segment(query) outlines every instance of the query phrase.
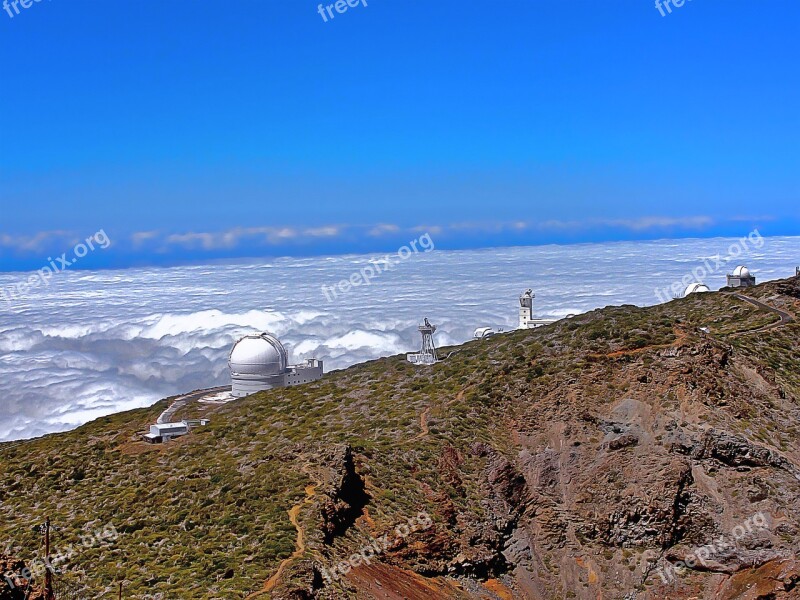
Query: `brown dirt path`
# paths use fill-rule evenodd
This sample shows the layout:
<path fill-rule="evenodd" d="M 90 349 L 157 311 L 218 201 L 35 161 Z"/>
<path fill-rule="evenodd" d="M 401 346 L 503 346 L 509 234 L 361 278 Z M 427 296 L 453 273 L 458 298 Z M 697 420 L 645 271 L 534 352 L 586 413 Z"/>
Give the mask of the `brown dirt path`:
<path fill-rule="evenodd" d="M 420 425 L 421 431 L 418 435 L 416 439 L 421 439 L 422 437 L 426 437 L 429 433 L 428 420 L 431 410 L 431 406 L 427 406 L 423 411 L 420 416 Z"/>
<path fill-rule="evenodd" d="M 646 346 L 641 348 L 614 351 L 609 353 L 600 354 L 591 352 L 588 356 L 595 359 L 608 358 L 612 358 L 629 355 L 634 355 L 649 351 L 682 346 L 688 335 L 686 331 L 674 326 L 673 331 L 675 336 L 675 340 L 669 344 L 662 344 Z"/>
<path fill-rule="evenodd" d="M 412 443 L 428 436 L 429 434 L 428 420 L 432 407 L 433 406 L 427 406 L 420 415 L 420 433 L 413 437 L 408 439 L 406 443 Z"/>
<path fill-rule="evenodd" d="M 296 548 L 292 555 L 281 562 L 275 574 L 266 581 L 262 589 L 247 596 L 245 600 L 248 600 L 260 597 L 271 592 L 278 583 L 286 567 L 293 561 L 303 556 L 305 552 L 304 532 L 299 521 L 299 516 L 302 509 L 305 505 L 313 502 L 319 482 L 314 484 L 306 486 L 305 491 L 306 497 L 300 502 L 287 511 L 290 521 L 297 531 Z"/>

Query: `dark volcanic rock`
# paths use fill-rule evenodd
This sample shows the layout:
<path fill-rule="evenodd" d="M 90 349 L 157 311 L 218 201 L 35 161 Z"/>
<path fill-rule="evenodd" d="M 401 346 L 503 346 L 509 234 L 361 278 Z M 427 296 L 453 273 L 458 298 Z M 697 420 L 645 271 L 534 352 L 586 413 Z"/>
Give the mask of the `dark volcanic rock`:
<path fill-rule="evenodd" d="M 326 481 L 324 487 L 320 490 L 324 495 L 324 500 L 321 510 L 322 522 L 321 529 L 324 535 L 325 544 L 330 544 L 336 536 L 342 535 L 362 514 L 369 497 L 365 491 L 365 485 L 363 480 L 356 471 L 351 447 L 346 445 L 340 445 L 331 449 L 327 454 L 322 457 L 321 465 L 326 472 Z"/>

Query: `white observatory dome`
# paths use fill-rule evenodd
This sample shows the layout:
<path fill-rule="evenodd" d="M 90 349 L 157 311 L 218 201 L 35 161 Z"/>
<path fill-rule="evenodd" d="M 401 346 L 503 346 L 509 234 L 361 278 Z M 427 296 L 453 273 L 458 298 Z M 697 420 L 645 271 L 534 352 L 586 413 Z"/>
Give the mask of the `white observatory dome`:
<path fill-rule="evenodd" d="M 733 277 L 747 278 L 751 275 L 749 270 L 746 266 L 740 265 L 742 266 L 737 266 L 734 270 L 732 274 Z"/>
<path fill-rule="evenodd" d="M 286 370 L 288 363 L 287 351 L 278 339 L 266 333 L 243 336 L 233 347 L 229 357 L 229 365 L 232 375 L 251 375 L 265 377 L 283 374 Z"/>
<path fill-rule="evenodd" d="M 683 296 L 687 296 L 693 293 L 698 293 L 711 292 L 707 285 L 700 283 L 696 282 L 690 284 L 686 289 Z"/>
<path fill-rule="evenodd" d="M 323 361 L 309 358 L 304 365 L 288 365 L 288 352 L 278 339 L 267 333 L 245 335 L 235 343 L 229 355 L 229 363 L 231 379 L 231 393 L 234 398 L 244 397 L 265 390 L 302 384 L 320 379 L 323 375 Z"/>

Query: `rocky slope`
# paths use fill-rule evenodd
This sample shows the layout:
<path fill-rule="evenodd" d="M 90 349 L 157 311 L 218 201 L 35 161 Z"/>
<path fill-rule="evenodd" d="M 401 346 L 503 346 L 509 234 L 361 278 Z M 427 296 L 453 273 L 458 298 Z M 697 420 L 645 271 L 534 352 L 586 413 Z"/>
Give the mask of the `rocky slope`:
<path fill-rule="evenodd" d="M 27 564 L 23 561 L 0 553 L 0 600 L 45 600 L 45 595 L 41 588 L 35 584 L 33 575 Z"/>
<path fill-rule="evenodd" d="M 56 545 L 76 544 L 82 535 L 112 523 L 119 535 L 78 546 L 61 565 L 64 576 L 93 598 L 115 598 L 116 582 L 124 582 L 124 598 L 326 598 L 389 599 L 636 598 L 771 599 L 800 597 L 800 496 L 800 322 L 800 280 L 794 279 L 760 285 L 746 293 L 761 305 L 727 293 L 700 294 L 646 310 L 628 306 L 603 309 L 546 327 L 468 343 L 434 368 L 415 368 L 396 356 L 330 374 L 318 383 L 260 394 L 217 408 L 190 405 L 183 416 L 211 415 L 212 424 L 170 444 L 151 448 L 135 438 L 167 403 L 99 420 L 70 433 L 0 446 L 0 541 L 25 561 L 33 558 L 40 541 L 29 525 L 49 516 L 60 528 Z"/>

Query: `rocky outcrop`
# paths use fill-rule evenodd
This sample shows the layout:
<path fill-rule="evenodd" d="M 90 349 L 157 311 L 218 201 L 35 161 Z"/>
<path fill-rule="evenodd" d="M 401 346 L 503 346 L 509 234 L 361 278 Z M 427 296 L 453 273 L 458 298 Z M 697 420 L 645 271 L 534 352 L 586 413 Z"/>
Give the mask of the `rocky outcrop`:
<path fill-rule="evenodd" d="M 712 428 L 699 435 L 692 436 L 681 430 L 673 431 L 670 437 L 670 450 L 690 456 L 694 460 L 699 461 L 713 459 L 728 467 L 772 467 L 785 470 L 800 481 L 800 469 L 794 464 L 774 450 L 752 442 L 745 437 L 718 430 Z"/>
<path fill-rule="evenodd" d="M 10 556 L 4 554 L 0 554 L 0 600 L 44 600 L 44 594 L 41 588 L 35 583 L 25 562 Z"/>
<path fill-rule="evenodd" d="M 800 563 L 795 559 L 776 559 L 754 568 L 741 571 L 728 578 L 714 595 L 713 600 L 787 600 L 800 598 Z"/>
<path fill-rule="evenodd" d="M 349 445 L 339 445 L 334 447 L 321 457 L 319 464 L 320 469 L 323 473 L 324 481 L 319 490 L 322 499 L 322 505 L 320 510 L 322 521 L 321 529 L 324 534 L 324 544 L 331 544 L 335 537 L 341 535 L 363 514 L 363 510 L 369 499 L 363 479 L 356 471 L 352 449 Z"/>
<path fill-rule="evenodd" d="M 524 477 L 508 459 L 487 444 L 477 443 L 471 447 L 471 457 L 485 459 L 485 467 L 481 473 L 482 484 L 486 494 L 485 508 L 487 512 L 487 518 L 484 522 L 472 524 L 466 529 L 469 544 L 462 544 L 461 551 L 447 564 L 447 574 L 468 575 L 484 579 L 495 577 L 508 571 L 511 566 L 505 554 L 510 542 L 518 527 L 520 518 L 525 513 L 529 498 L 527 485 Z"/>
<path fill-rule="evenodd" d="M 316 600 L 324 588 L 323 578 L 316 564 L 309 560 L 302 560 L 291 565 L 287 572 L 285 579 L 278 584 L 271 594 L 271 600 Z"/>

